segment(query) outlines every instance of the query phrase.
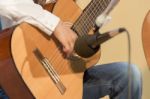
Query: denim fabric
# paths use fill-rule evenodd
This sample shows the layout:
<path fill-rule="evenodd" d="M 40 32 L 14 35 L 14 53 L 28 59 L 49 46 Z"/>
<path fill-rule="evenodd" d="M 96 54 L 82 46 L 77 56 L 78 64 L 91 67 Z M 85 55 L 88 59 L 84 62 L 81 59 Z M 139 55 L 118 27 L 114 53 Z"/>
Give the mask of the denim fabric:
<path fill-rule="evenodd" d="M 83 99 L 98 99 L 103 96 L 108 95 L 110 96 L 110 99 L 128 99 L 128 64 L 123 62 L 119 62 L 117 63 L 105 64 L 97 66 L 94 66 L 86 70 L 84 74 L 83 81 Z M 138 69 L 137 69 L 135 65 L 131 65 L 132 75 L 132 92 L 131 96 L 132 95 L 131 99 L 141 99 L 142 93 L 142 83 L 141 74 Z M 8 99 L 8 98 L 2 89 L 0 89 L 0 99 Z"/>
<path fill-rule="evenodd" d="M 83 83 L 83 99 L 98 99 L 106 95 L 109 95 L 110 99 L 128 99 L 128 64 L 123 62 L 117 62 L 119 63 L 103 64 L 105 65 L 94 66 L 85 71 Z M 141 99 L 142 93 L 142 83 L 141 74 L 135 65 L 131 65 L 132 75 L 131 99 Z"/>
<path fill-rule="evenodd" d="M 7 95 L 5 94 L 4 90 L 0 88 L 0 99 L 9 99 Z"/>

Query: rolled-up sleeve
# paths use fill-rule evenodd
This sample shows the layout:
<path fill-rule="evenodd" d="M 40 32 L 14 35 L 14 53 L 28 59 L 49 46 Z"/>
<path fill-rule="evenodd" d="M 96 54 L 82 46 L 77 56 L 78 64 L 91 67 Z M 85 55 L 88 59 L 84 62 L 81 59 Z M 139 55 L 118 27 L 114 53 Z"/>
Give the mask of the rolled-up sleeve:
<path fill-rule="evenodd" d="M 1 3 L 0 4 L 0 15 L 4 17 L 5 17 L 11 21 L 12 21 L 13 25 L 16 24 L 20 24 L 22 22 L 26 22 L 31 24 L 35 26 L 46 33 L 46 34 L 51 35 L 52 33 L 55 29 L 60 20 L 59 17 L 58 17 L 51 13 L 43 9 L 40 5 L 36 4 L 31 0 L 26 0 L 28 1 L 22 0 L 17 0 L 19 2 L 11 2 L 16 0 L 6 0 L 7 1 L 11 1 L 8 3 L 4 3 L 6 2 Z M 0 0 L 0 2 L 2 2 L 2 0 Z"/>

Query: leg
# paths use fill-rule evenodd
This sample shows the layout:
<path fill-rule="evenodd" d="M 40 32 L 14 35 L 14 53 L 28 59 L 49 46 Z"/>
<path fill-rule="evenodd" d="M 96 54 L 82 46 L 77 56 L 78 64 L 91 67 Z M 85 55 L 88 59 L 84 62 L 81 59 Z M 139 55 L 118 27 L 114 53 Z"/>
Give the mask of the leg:
<path fill-rule="evenodd" d="M 2 90 L 0 86 L 0 99 L 9 99 L 7 95 L 5 93 L 3 89 Z"/>
<path fill-rule="evenodd" d="M 123 62 L 120 62 L 116 63 L 106 64 L 99 66 L 94 66 L 85 71 L 83 85 L 83 99 L 98 99 L 101 97 L 106 96 L 104 95 L 109 95 L 111 99 L 128 99 L 128 64 Z M 141 80 L 141 75 L 139 71 L 136 67 L 135 65 L 131 65 L 133 79 L 132 80 L 132 95 L 131 99 L 141 99 L 141 94 L 142 89 Z"/>

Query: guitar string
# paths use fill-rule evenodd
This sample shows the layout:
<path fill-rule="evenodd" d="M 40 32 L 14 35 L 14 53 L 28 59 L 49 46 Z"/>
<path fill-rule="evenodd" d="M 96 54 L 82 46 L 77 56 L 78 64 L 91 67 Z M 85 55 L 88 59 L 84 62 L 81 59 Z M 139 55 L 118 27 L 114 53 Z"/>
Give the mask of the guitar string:
<path fill-rule="evenodd" d="M 64 62 L 60 62 L 61 64 L 60 65 L 63 66 Z M 103 8 L 104 6 L 101 6 L 102 7 L 102 9 L 100 9 L 102 11 L 104 10 Z M 94 11 L 91 13 L 96 15 L 98 11 L 96 12 L 96 14 L 95 13 L 93 13 Z M 56 79 L 58 79 L 58 77 L 57 77 L 58 75 L 56 75 L 57 78 Z M 95 19 L 93 16 L 92 19 Z M 61 74 L 63 71 L 60 71 Z M 91 23 L 93 25 L 93 21 Z M 63 69 L 59 69 L 59 70 L 63 70 Z M 88 18 L 90 17 L 90 14 Z M 97 7 L 95 7 L 97 9 Z M 83 32 L 84 34 L 85 32 Z M 107 6 L 107 5 L 106 5 Z M 94 10 L 95 10 L 95 9 Z M 86 22 L 86 21 L 85 21 Z M 86 25 L 87 26 L 87 25 Z M 58 61 L 57 61 L 58 62 Z"/>
<path fill-rule="evenodd" d="M 83 21 L 82 18 L 82 17 L 86 17 L 82 15 L 86 12 L 84 12 L 87 8 L 86 7 L 83 11 L 83 12 L 77 21 L 76 22 L 73 26 L 73 28 L 78 28 L 78 30 L 77 34 L 80 36 L 82 36 L 81 32 L 82 34 L 81 26 L 82 28 L 81 24 L 82 26 L 81 22 L 82 23 L 81 21 Z M 87 5 L 90 6 L 92 5 L 92 1 Z M 80 28 L 79 29 L 79 27 L 80 27 Z"/>
<path fill-rule="evenodd" d="M 96 9 L 98 8 L 96 7 L 95 7 Z"/>
<path fill-rule="evenodd" d="M 58 63 L 62 63 L 63 62 L 58 62 L 58 58 L 61 56 L 57 56 L 62 54 L 61 53 L 60 49 L 62 49 L 60 47 L 56 47 L 55 53 L 52 55 L 50 56 L 53 56 L 49 59 L 52 65 L 53 66 L 57 66 L 57 69 L 60 70 L 59 66 L 60 64 L 58 66 Z M 60 59 L 59 61 L 61 61 Z M 59 53 L 60 54 L 58 54 L 58 53 Z M 60 67 L 61 67 L 61 66 L 60 65 Z"/>
<path fill-rule="evenodd" d="M 51 61 L 53 63 L 54 63 L 53 65 L 57 64 L 55 62 L 55 59 L 56 61 L 58 57 L 57 56 L 57 55 L 59 52 L 61 48 L 58 46 L 58 48 L 57 46 L 53 55 L 50 56 L 52 56 Z"/>
<path fill-rule="evenodd" d="M 108 4 L 108 2 L 105 2 L 103 0 L 98 0 L 98 4 L 96 4 L 96 7 L 95 4 L 92 3 L 91 4 L 93 4 L 94 5 L 94 10 L 96 10 L 96 11 L 91 11 L 91 9 L 87 10 L 88 11 L 88 14 L 91 11 L 90 15 L 87 15 L 87 13 L 83 14 L 85 15 L 83 18 L 82 17 L 80 22 L 78 21 L 78 23 L 81 23 L 81 25 L 85 26 L 85 25 L 83 25 L 83 23 L 86 24 L 86 27 L 83 27 L 83 30 L 82 30 L 83 32 L 82 33 L 84 33 L 84 35 L 87 34 L 87 31 L 83 31 L 83 30 L 87 30 L 85 29 L 88 26 L 88 27 L 92 27 L 94 25 L 94 22 L 92 21 L 89 26 L 89 22 L 87 24 L 85 22 L 83 19 L 86 16 L 87 18 L 85 18 L 86 21 L 88 19 L 89 21 L 91 20 L 89 19 L 91 17 L 91 14 L 93 14 L 92 20 L 95 19 L 98 16 L 99 13 L 98 12 L 102 12 L 104 10 L 104 6 L 107 6 L 107 5 L 105 5 L 103 6 L 103 4 Z M 77 24 L 75 24 L 75 27 Z M 83 22 L 81 22 L 82 20 Z M 93 13 L 93 12 L 95 12 Z M 95 3 L 95 2 L 94 2 Z"/>
<path fill-rule="evenodd" d="M 60 68 L 62 68 L 62 66 L 63 66 L 65 62 L 60 62 L 59 66 L 60 64 Z M 58 59 L 54 59 L 57 60 L 58 64 L 60 60 L 58 62 Z M 59 70 L 63 70 L 61 69 L 60 69 Z M 63 71 L 59 71 L 61 72 Z"/>
<path fill-rule="evenodd" d="M 58 59 L 58 55 L 56 55 L 58 52 L 60 50 L 57 48 L 54 54 L 54 55 L 52 55 L 53 57 L 51 61 L 53 61 L 54 63 L 57 63 L 58 62 L 57 59 Z M 100 9 L 100 10 L 103 10 L 103 9 L 101 9 L 101 7 L 98 8 L 99 5 L 98 4 L 94 7 L 94 9 Z M 58 65 L 61 65 L 64 64 L 65 60 L 62 61 L 62 62 L 60 62 L 61 64 Z M 78 24 L 81 23 L 79 21 L 83 21 L 84 22 L 83 18 L 81 18 L 82 20 L 80 20 L 78 21 Z M 81 32 L 85 34 L 82 34 L 82 35 L 87 35 L 87 33 L 84 32 Z M 94 5 L 95 2 L 89 4 L 92 6 L 92 4 Z M 88 15 L 86 15 L 89 18 L 89 16 Z M 101 0 L 102 2 L 103 0 Z M 90 9 L 90 7 L 88 9 Z M 55 62 L 56 60 L 57 62 Z M 85 27 L 84 28 L 85 29 Z M 61 66 L 60 67 L 61 68 Z M 99 2 L 100 2 L 100 1 Z M 103 3 L 102 3 L 103 4 Z M 96 16 L 96 15 L 95 15 Z M 84 16 L 85 17 L 85 16 Z M 87 20 L 87 19 L 86 19 Z M 85 24 L 85 23 L 84 24 Z M 83 31 L 83 30 L 82 31 Z M 81 34 L 80 34 L 81 35 Z M 60 52 L 61 53 L 61 52 Z"/>
<path fill-rule="evenodd" d="M 99 3 L 100 8 L 101 7 L 99 11 L 98 9 L 93 17 L 92 15 L 93 19 L 92 17 L 92 22 L 89 24 L 88 22 L 89 27 L 91 28 L 95 26 L 96 25 L 95 22 L 97 16 L 103 13 L 103 12 L 106 8 L 108 5 L 104 5 L 103 3 L 105 2 L 101 3 Z M 100 1 L 99 0 L 99 2 L 100 2 Z M 108 4 L 108 3 L 107 2 L 107 4 Z M 87 31 L 86 30 L 86 32 L 87 32 Z"/>
<path fill-rule="evenodd" d="M 93 18 L 93 16 L 95 16 L 95 9 L 97 9 L 98 12 L 98 7 L 97 6 L 100 6 L 97 4 L 97 6 L 96 7 L 94 7 L 95 6 L 95 4 L 93 4 L 94 9 L 89 9 L 89 10 L 87 10 L 88 11 L 88 13 L 85 13 L 86 15 L 85 15 L 87 18 L 85 18 L 86 21 L 84 21 L 84 23 L 85 25 L 82 26 L 87 26 L 85 28 L 89 27 L 89 22 L 91 23 L 90 21 L 93 21 L 91 18 Z M 87 31 L 84 31 L 83 33 L 86 33 Z M 89 12 L 92 12 L 89 14 Z M 90 15 L 93 15 L 93 16 Z M 89 20 L 89 22 L 88 21 Z M 85 23 L 85 22 L 87 22 Z M 94 2 L 95 3 L 95 2 Z M 88 14 L 88 15 L 87 14 Z"/>
<path fill-rule="evenodd" d="M 85 20 L 87 20 L 86 16 L 87 17 L 88 17 L 87 12 L 89 13 L 89 10 L 90 12 L 93 7 L 95 8 L 97 8 L 93 6 L 95 3 L 95 1 L 92 1 L 88 7 L 89 8 L 86 8 L 79 21 L 78 20 L 78 24 L 74 24 L 78 27 L 78 29 L 79 27 L 81 32 L 79 32 L 81 36 L 86 35 L 84 34 L 85 28 L 83 27 L 85 23 Z M 82 33 L 82 34 L 81 35 L 81 33 Z"/>
<path fill-rule="evenodd" d="M 58 80 L 58 75 L 56 75 L 56 74 L 52 69 L 52 74 L 55 78 L 56 79 Z M 51 69 L 48 65 L 48 69 L 51 70 Z M 64 62 L 60 62 L 63 64 L 60 65 L 64 64 Z M 59 50 L 57 47 L 57 52 Z M 56 56 L 55 61 L 57 58 Z M 58 60 L 57 61 L 58 63 Z M 59 68 L 59 70 L 60 70 L 60 69 Z"/>
<path fill-rule="evenodd" d="M 52 52 L 54 53 L 50 53 L 51 55 L 49 56 L 51 56 L 49 60 L 52 62 L 50 63 L 54 63 L 54 60 L 57 59 L 57 53 L 59 52 L 60 48 L 59 46 L 54 48 L 56 49 Z M 49 52 L 49 50 L 45 51 L 48 52 Z"/>
<path fill-rule="evenodd" d="M 89 22 L 87 22 L 88 25 L 87 25 L 90 28 L 94 27 L 95 24 L 95 20 L 97 16 L 99 15 L 102 11 L 104 11 L 105 7 L 108 5 L 104 5 L 105 3 L 103 2 L 103 3 L 101 2 L 103 0 L 99 1 L 99 4 L 97 4 L 98 5 L 98 8 L 95 7 L 96 9 L 94 9 L 95 11 L 91 11 L 91 14 L 88 17 L 87 19 L 90 18 L 91 19 L 90 23 Z M 85 31 L 85 33 L 89 31 Z M 92 16 L 92 14 L 94 15 Z M 104 3 L 104 4 L 103 4 Z M 103 5 L 104 5 L 104 6 Z M 98 10 L 97 9 L 98 9 Z"/>
<path fill-rule="evenodd" d="M 58 80 L 58 75 L 55 74 L 57 73 L 53 72 L 53 75 L 57 76 L 55 78 Z M 60 62 L 62 64 L 60 64 L 62 67 L 65 62 Z M 61 74 L 63 71 L 60 71 Z M 64 69 L 60 69 L 58 70 L 62 70 Z M 94 14 L 93 11 L 92 14 Z M 96 6 L 95 8 L 97 8 Z M 101 10 L 103 10 L 102 8 Z M 92 22 L 91 24 L 93 24 Z M 95 10 L 95 9 L 94 8 L 94 10 Z M 98 11 L 97 10 L 97 12 L 98 12 Z M 90 15 L 89 14 L 89 16 L 90 16 Z M 89 17 L 88 16 L 88 18 L 89 18 Z M 94 17 L 93 16 L 93 18 L 94 18 Z M 57 60 L 57 57 L 56 58 Z M 57 61 L 58 63 L 58 60 Z M 49 68 L 50 70 L 50 67 Z"/>
<path fill-rule="evenodd" d="M 57 48 L 56 50 L 58 50 Z M 57 54 L 57 51 L 56 52 Z"/>
<path fill-rule="evenodd" d="M 61 71 L 63 71 L 62 67 L 65 62 L 65 60 L 62 60 L 59 57 L 61 57 L 60 55 L 62 55 L 61 48 L 60 46 L 56 47 L 56 49 L 53 55 L 50 56 L 52 56 L 52 58 L 50 58 L 50 61 L 52 63 L 53 66 L 56 66 L 57 65 L 57 70 L 59 70 L 60 73 L 62 73 Z M 60 70 L 62 70 L 60 71 Z M 59 54 L 58 54 L 59 53 Z M 58 64 L 59 63 L 59 64 Z"/>
<path fill-rule="evenodd" d="M 94 21 L 90 24 L 88 23 L 90 27 L 94 27 L 95 23 L 96 17 L 102 13 L 106 8 L 108 5 L 108 1 L 107 3 L 105 2 L 101 3 L 99 3 L 100 7 L 101 7 L 99 11 L 98 9 L 95 15 L 94 15 L 92 20 Z M 99 2 L 101 2 L 100 0 Z"/>
<path fill-rule="evenodd" d="M 60 57 L 56 55 L 58 53 L 58 49 L 56 49 L 57 51 L 55 55 L 57 56 L 57 57 L 54 58 L 51 60 L 52 61 L 52 63 L 55 63 L 54 65 L 57 63 L 58 63 L 57 57 Z M 60 70 L 59 68 L 62 68 L 63 64 L 65 63 L 65 60 L 62 60 L 63 62 L 60 62 L 59 66 L 57 65 L 58 66 L 57 68 Z M 55 59 L 57 62 L 55 62 Z M 61 73 L 61 72 L 60 73 Z"/>
<path fill-rule="evenodd" d="M 86 33 L 86 35 L 89 30 L 88 30 L 89 28 L 92 28 L 94 24 L 93 23 L 95 23 L 95 20 L 94 20 L 98 13 L 99 11 L 99 10 L 101 11 L 101 6 L 100 7 L 98 2 L 96 7 L 94 7 L 94 9 L 92 11 L 90 11 L 91 13 L 90 13 L 87 15 L 87 18 L 85 19 L 85 22 L 86 22 L 85 25 L 83 27 L 85 26 L 85 28 L 87 28 L 87 29 L 85 29 L 85 31 L 83 33 Z M 102 3 L 101 3 L 102 4 Z M 86 21 L 87 21 L 87 22 Z"/>
<path fill-rule="evenodd" d="M 92 22 L 90 24 L 88 23 L 90 27 L 93 27 L 95 24 L 95 20 L 98 15 L 105 10 L 105 9 L 107 5 L 103 5 L 106 3 L 102 0 L 100 1 L 99 2 L 99 8 L 98 9 L 100 10 L 96 10 L 96 14 L 95 12 L 94 16 L 92 16 Z M 108 4 L 108 3 L 107 2 L 107 4 Z"/>
<path fill-rule="evenodd" d="M 93 16 L 95 15 L 95 9 L 97 9 L 98 8 L 98 3 L 96 7 L 94 7 L 95 4 L 96 2 L 93 4 L 93 7 L 87 11 L 87 13 L 85 13 L 85 16 L 86 17 L 85 20 L 81 23 L 85 25 L 82 25 L 83 27 L 82 28 L 83 29 L 83 33 L 84 35 L 87 34 L 87 31 L 89 27 L 89 23 L 92 23 L 93 19 L 91 19 L 92 17 L 91 17 L 91 14 Z M 93 8 L 93 9 L 92 9 Z M 91 11 L 92 10 L 92 11 Z"/>
<path fill-rule="evenodd" d="M 61 67 L 65 64 L 65 60 L 61 60 L 64 62 L 60 62 L 59 66 L 57 65 L 59 67 L 56 67 L 60 70 L 63 70 L 61 71 L 58 72 L 62 73 L 62 71 L 64 70 L 59 68 L 63 68 Z M 55 57 L 54 61 L 55 59 L 57 62 L 55 63 L 59 62 L 57 60 Z"/>
<path fill-rule="evenodd" d="M 100 6 L 102 7 L 101 11 L 102 11 L 106 8 L 104 7 L 107 6 L 107 3 L 105 2 L 104 6 Z M 96 8 L 96 7 L 95 6 L 95 8 Z M 89 16 L 90 16 L 90 15 L 89 14 Z M 89 18 L 89 17 L 88 16 L 88 18 Z M 94 17 L 93 16 L 93 18 L 94 18 Z M 84 21 L 83 20 L 83 22 L 84 22 Z M 93 23 L 92 22 L 92 24 L 93 24 Z M 62 64 L 61 63 L 61 65 L 62 65 Z M 62 68 L 62 70 L 63 70 L 63 69 Z"/>
<path fill-rule="evenodd" d="M 58 58 L 56 57 L 54 60 L 56 60 Z M 95 9 L 97 8 L 96 6 Z M 94 1 L 94 3 L 95 3 L 95 2 Z M 91 2 L 91 4 L 92 4 L 92 3 Z"/>
<path fill-rule="evenodd" d="M 57 69 L 58 69 L 60 73 L 62 73 L 64 66 L 63 68 L 64 65 L 62 64 L 64 64 L 66 60 L 61 60 L 60 57 L 61 52 L 62 53 L 61 51 L 59 55 L 56 56 L 58 57 L 55 62 L 56 65 L 57 63 Z M 58 65 L 58 63 L 59 63 L 59 64 Z"/>
<path fill-rule="evenodd" d="M 54 66 L 49 65 L 49 63 L 47 63 L 48 61 L 44 59 L 42 62 L 46 67 L 45 70 L 46 68 L 48 72 L 51 77 L 51 78 L 54 82 L 55 84 L 60 84 L 61 83 L 61 81 L 58 74 L 57 73 L 53 67 Z M 61 86 L 61 88 L 62 88 L 62 87 Z M 59 82 L 60 82 L 60 83 L 59 83 Z"/>
<path fill-rule="evenodd" d="M 84 25 L 86 25 L 85 22 L 87 21 L 88 18 L 85 17 L 88 17 L 88 15 L 87 15 L 89 13 L 90 9 L 92 9 L 94 7 L 90 6 L 90 9 L 87 8 L 87 9 L 86 8 L 84 14 L 82 16 L 80 20 L 81 22 L 78 23 L 81 23 L 80 25 L 77 26 L 79 28 L 83 36 L 85 32 L 84 32 L 85 31 L 85 26 Z M 95 5 L 93 3 L 90 4 Z M 87 9 L 88 9 L 88 10 Z"/>

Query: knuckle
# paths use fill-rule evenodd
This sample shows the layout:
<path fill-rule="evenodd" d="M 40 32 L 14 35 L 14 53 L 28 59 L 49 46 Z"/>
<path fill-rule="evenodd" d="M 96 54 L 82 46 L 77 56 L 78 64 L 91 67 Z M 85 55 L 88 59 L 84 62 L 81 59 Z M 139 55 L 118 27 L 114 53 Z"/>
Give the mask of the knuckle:
<path fill-rule="evenodd" d="M 65 51 L 68 52 L 70 52 L 71 48 L 69 45 L 65 47 Z"/>

